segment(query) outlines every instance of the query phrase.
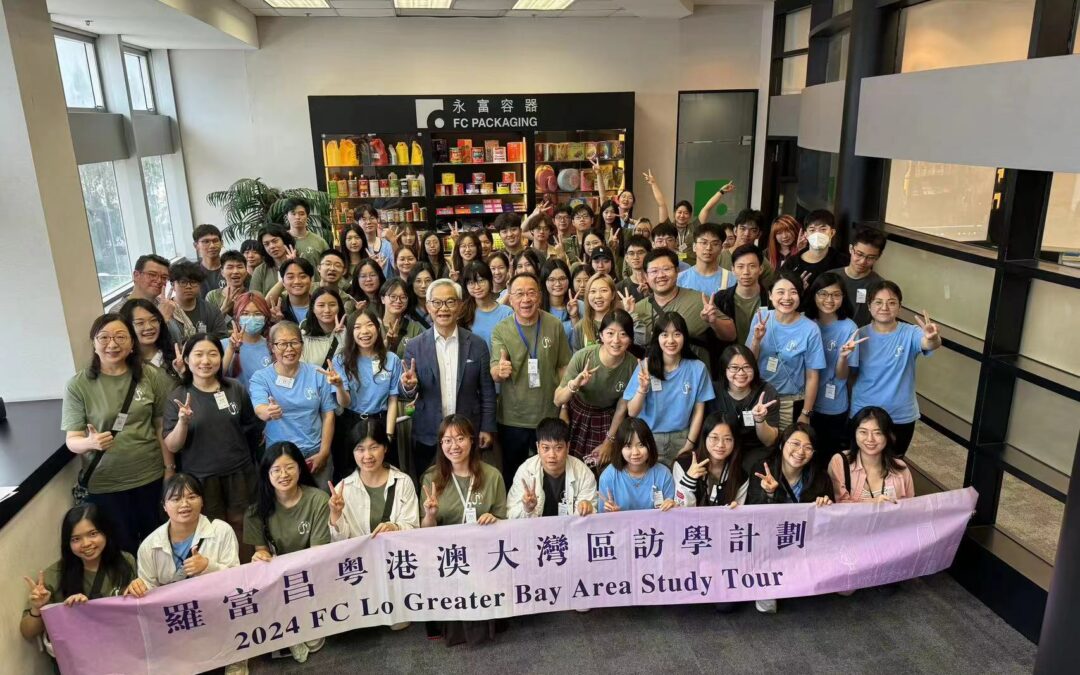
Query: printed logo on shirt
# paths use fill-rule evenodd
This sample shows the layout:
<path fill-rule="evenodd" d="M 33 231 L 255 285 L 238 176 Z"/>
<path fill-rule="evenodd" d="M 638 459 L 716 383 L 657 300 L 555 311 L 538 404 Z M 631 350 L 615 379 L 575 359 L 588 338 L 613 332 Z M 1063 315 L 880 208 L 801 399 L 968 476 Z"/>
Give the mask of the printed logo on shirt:
<path fill-rule="evenodd" d="M 271 357 L 267 355 L 263 357 L 261 361 L 261 365 L 264 367 L 271 365 L 272 361 Z"/>
<path fill-rule="evenodd" d="M 302 535 L 306 535 L 310 530 L 310 521 L 305 520 L 298 523 L 298 533 Z"/>
<path fill-rule="evenodd" d="M 828 341 L 826 347 L 826 351 L 833 352 L 837 351 L 838 341 L 834 339 Z"/>
<path fill-rule="evenodd" d="M 621 392 L 624 390 L 625 386 L 625 382 L 621 381 L 619 381 L 618 383 L 617 381 L 615 388 L 616 392 Z"/>
<path fill-rule="evenodd" d="M 544 337 L 542 341 L 542 345 L 545 350 L 549 349 L 552 343 L 551 339 L 548 337 Z"/>
<path fill-rule="evenodd" d="M 793 339 L 788 342 L 785 349 L 790 352 L 795 351 L 798 347 L 798 341 Z"/>
<path fill-rule="evenodd" d="M 313 388 L 309 387 L 305 389 L 305 396 L 307 400 L 315 400 L 317 397 L 317 391 Z"/>
<path fill-rule="evenodd" d="M 229 407 L 230 415 L 235 416 L 239 414 L 240 410 L 239 404 L 235 402 L 230 402 Z"/>
<path fill-rule="evenodd" d="M 689 395 L 691 388 L 691 383 L 687 381 L 683 385 L 683 389 L 684 395 Z"/>
<path fill-rule="evenodd" d="M 374 376 L 374 380 L 378 382 L 387 382 L 390 378 L 390 374 L 387 370 L 382 370 Z"/>
<path fill-rule="evenodd" d="M 141 402 L 149 400 L 149 399 L 145 394 L 141 385 L 137 385 L 133 398 L 134 402 Z"/>
<path fill-rule="evenodd" d="M 905 349 L 903 345 L 901 345 L 896 347 L 895 356 L 894 354 L 894 359 L 899 359 L 903 356 Z"/>

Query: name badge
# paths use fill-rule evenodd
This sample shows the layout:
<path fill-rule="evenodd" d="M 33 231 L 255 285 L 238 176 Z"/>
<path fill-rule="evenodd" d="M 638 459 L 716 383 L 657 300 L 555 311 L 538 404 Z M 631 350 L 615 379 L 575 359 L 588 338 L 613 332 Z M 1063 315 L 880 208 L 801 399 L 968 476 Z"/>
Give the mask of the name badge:
<path fill-rule="evenodd" d="M 830 400 L 834 400 L 836 396 L 836 385 L 831 383 L 825 385 L 825 398 Z"/>
<path fill-rule="evenodd" d="M 477 514 L 475 506 L 470 505 L 464 508 L 464 523 L 468 524 L 477 522 Z"/>
<path fill-rule="evenodd" d="M 229 409 L 229 402 L 225 393 L 221 391 L 217 391 L 219 392 L 215 392 L 214 397 L 218 410 L 225 410 Z"/>
<path fill-rule="evenodd" d="M 771 373 L 775 373 L 778 371 L 779 363 L 779 359 L 775 356 L 768 358 L 766 365 L 766 370 Z"/>
<path fill-rule="evenodd" d="M 203 333 L 207 332 L 207 327 L 205 322 L 199 321 L 196 326 L 196 332 Z"/>
<path fill-rule="evenodd" d="M 744 426 L 750 427 L 754 427 L 756 423 L 755 422 L 752 412 L 749 410 L 743 410 L 742 413 L 742 419 Z"/>
<path fill-rule="evenodd" d="M 539 363 L 537 358 L 530 358 L 528 361 L 528 388 L 533 389 L 540 388 L 541 384 L 540 382 Z"/>
<path fill-rule="evenodd" d="M 117 415 L 117 416 L 112 426 L 112 432 L 119 432 L 123 430 L 125 425 L 128 418 L 128 413 L 121 413 Z"/>
<path fill-rule="evenodd" d="M 294 387 L 295 383 L 295 379 L 290 377 L 282 376 L 284 375 L 278 375 L 276 379 L 275 383 L 279 386 L 290 389 Z"/>
<path fill-rule="evenodd" d="M 857 289 L 856 296 L 856 303 L 866 303 L 867 288 L 861 288 Z"/>
<path fill-rule="evenodd" d="M 571 515 L 572 513 L 570 506 L 566 501 L 560 501 L 558 505 L 558 516 L 564 516 Z"/>
<path fill-rule="evenodd" d="M 658 392 L 662 391 L 663 387 L 662 381 L 655 377 L 650 377 L 650 388 L 652 392 Z"/>

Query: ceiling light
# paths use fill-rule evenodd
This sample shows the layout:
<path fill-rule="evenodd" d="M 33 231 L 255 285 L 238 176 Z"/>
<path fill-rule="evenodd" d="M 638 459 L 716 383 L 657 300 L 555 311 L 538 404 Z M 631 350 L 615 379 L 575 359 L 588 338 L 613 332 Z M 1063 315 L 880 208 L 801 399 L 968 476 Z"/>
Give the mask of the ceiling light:
<path fill-rule="evenodd" d="M 399 9 L 449 9 L 454 0 L 394 0 L 395 7 Z"/>
<path fill-rule="evenodd" d="M 303 9 L 326 8 L 330 7 L 327 0 L 265 0 L 270 7 L 278 9 Z"/>
<path fill-rule="evenodd" d="M 570 6 L 574 0 L 518 0 L 512 9 L 515 10 L 550 11 L 556 11 L 563 10 Z"/>

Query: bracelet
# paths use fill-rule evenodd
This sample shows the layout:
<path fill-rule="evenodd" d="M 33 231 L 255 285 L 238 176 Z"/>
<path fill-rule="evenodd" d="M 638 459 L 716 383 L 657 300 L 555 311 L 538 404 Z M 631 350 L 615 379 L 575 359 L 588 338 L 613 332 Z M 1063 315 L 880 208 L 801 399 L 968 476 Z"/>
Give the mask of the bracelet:
<path fill-rule="evenodd" d="M 696 446 L 697 444 L 697 440 L 692 440 L 688 438 L 687 441 L 691 446 Z"/>
<path fill-rule="evenodd" d="M 40 609 L 38 614 L 34 614 L 33 611 L 34 611 L 32 608 L 27 612 L 29 616 L 40 619 L 42 616 L 40 612 Z"/>
<path fill-rule="evenodd" d="M 175 463 L 173 464 L 165 465 L 165 469 L 175 471 L 177 467 Z"/>
<path fill-rule="evenodd" d="M 576 394 L 580 391 L 579 389 L 575 389 L 573 385 L 573 380 L 572 380 L 567 383 L 567 388 L 572 394 Z"/>

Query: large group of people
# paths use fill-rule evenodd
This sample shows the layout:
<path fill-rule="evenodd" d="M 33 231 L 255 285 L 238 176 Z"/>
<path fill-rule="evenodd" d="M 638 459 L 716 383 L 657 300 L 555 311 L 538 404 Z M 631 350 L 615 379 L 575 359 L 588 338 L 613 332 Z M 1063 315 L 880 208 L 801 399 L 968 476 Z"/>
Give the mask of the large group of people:
<path fill-rule="evenodd" d="M 915 360 L 942 345 L 937 326 L 923 313 L 913 325 L 900 321 L 902 289 L 873 272 L 887 241 L 878 229 L 858 228 L 842 250 L 828 210 L 766 222 L 759 211 L 743 210 L 729 223 L 711 222 L 713 209 L 733 187 L 726 184 L 696 215 L 687 201 L 669 208 L 652 175 L 645 174 L 658 208 L 655 228 L 629 190 L 602 205 L 599 216 L 588 206 L 542 205 L 525 219 L 501 213 L 491 227 L 440 233 L 384 224 L 375 208 L 363 207 L 331 244 L 309 228 L 310 205 L 300 199 L 290 202 L 285 223 L 267 225 L 237 250 L 226 250 L 218 227 L 200 224 L 193 233 L 198 263 L 144 255 L 136 261 L 131 287 L 88 330 L 94 357 L 66 386 L 61 424 L 71 451 L 85 458 L 79 482 L 85 498 L 61 523 L 61 560 L 26 579 L 30 591 L 20 630 L 29 639 L 44 633 L 40 610 L 48 602 L 78 603 L 115 594 L 145 595 L 160 585 L 348 538 L 452 524 L 619 511 L 755 504 L 893 501 L 913 496 L 911 475 L 903 460 L 919 415 L 915 391 Z M 496 624 L 459 622 L 428 626 L 429 634 L 452 643 L 490 638 Z M 289 648 L 301 663 L 323 645 L 321 639 Z M 759 611 L 776 612 L 776 601 L 761 601 Z"/>

